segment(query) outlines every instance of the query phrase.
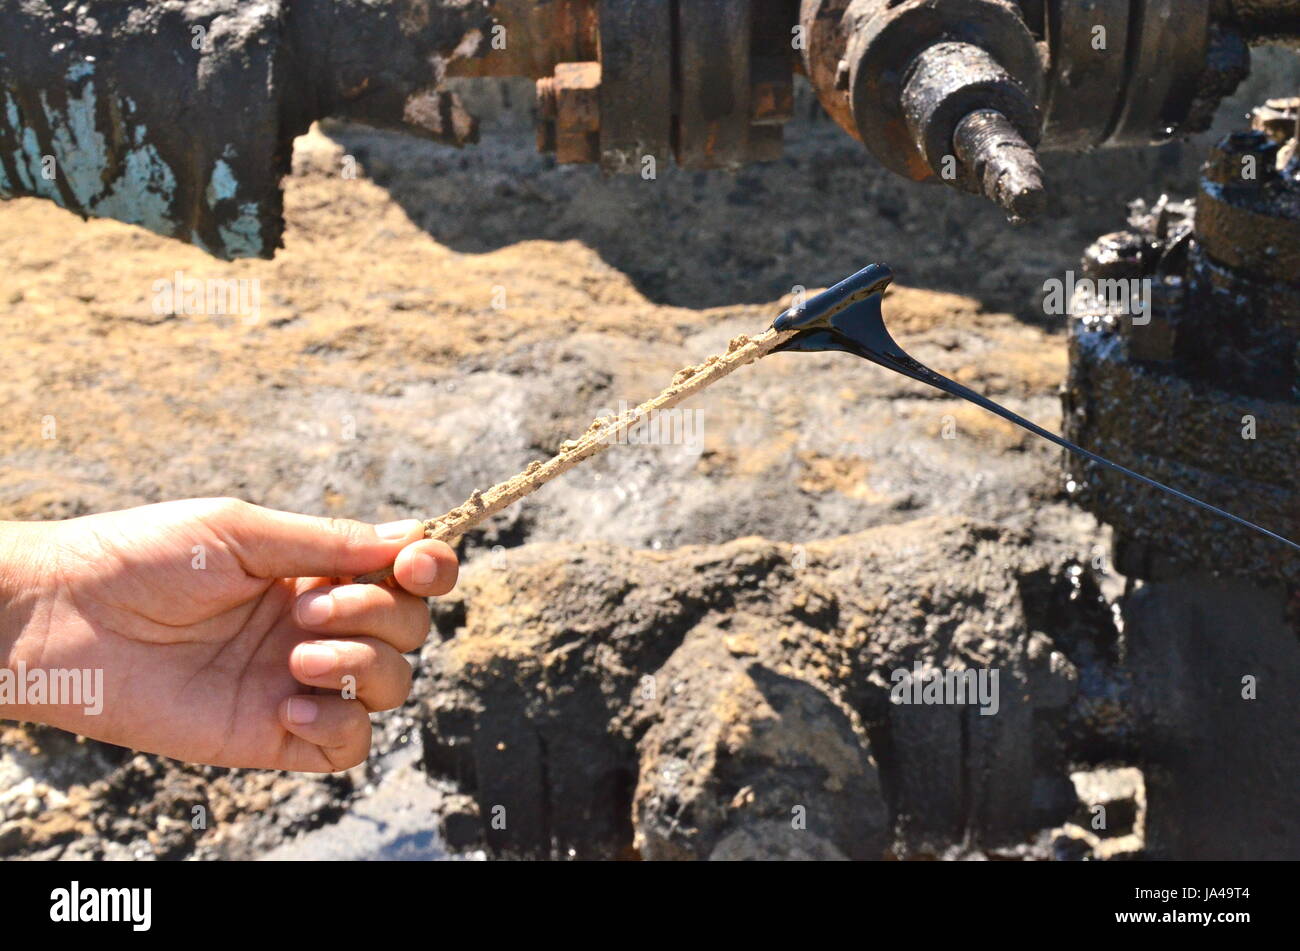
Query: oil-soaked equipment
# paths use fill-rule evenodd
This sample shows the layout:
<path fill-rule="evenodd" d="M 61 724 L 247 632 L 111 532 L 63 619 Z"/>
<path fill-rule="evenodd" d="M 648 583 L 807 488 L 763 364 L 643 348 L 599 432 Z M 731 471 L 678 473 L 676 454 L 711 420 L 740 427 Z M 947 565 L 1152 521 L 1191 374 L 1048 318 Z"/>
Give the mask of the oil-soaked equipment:
<path fill-rule="evenodd" d="M 400 3 L 312 0 L 198 0 L 161 4 L 137 0 L 95 0 L 59 6 L 0 0 L 0 196 L 42 195 L 82 215 L 119 218 L 198 245 L 220 257 L 272 256 L 284 229 L 279 179 L 287 171 L 293 139 L 318 117 L 339 116 L 459 144 L 476 141 L 477 125 L 443 83 L 451 76 L 526 76 L 537 80 L 538 143 L 562 162 L 596 162 L 609 171 L 638 172 L 670 158 L 689 169 L 731 168 L 781 155 L 783 126 L 793 115 L 795 73 L 805 73 L 826 111 L 885 166 L 912 180 L 941 182 L 995 200 L 1013 219 L 1031 216 L 1044 205 L 1044 182 L 1036 150 L 1153 144 L 1205 128 L 1219 101 L 1247 74 L 1251 42 L 1294 42 L 1300 34 L 1300 0 L 410 0 Z"/>

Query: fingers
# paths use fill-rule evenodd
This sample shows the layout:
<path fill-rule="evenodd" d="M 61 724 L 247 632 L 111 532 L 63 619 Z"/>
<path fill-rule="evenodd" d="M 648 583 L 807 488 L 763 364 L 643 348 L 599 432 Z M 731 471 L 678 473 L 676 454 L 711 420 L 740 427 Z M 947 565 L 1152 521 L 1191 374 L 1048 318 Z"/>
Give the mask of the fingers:
<path fill-rule="evenodd" d="M 346 640 L 325 640 L 309 641 L 296 645 L 290 656 L 290 670 L 295 679 L 304 685 L 342 691 L 359 701 L 370 712 L 392 709 L 401 705 L 409 695 L 412 678 L 412 667 L 400 652 L 381 640 L 366 637 Z"/>
<path fill-rule="evenodd" d="M 277 511 L 234 500 L 212 500 L 202 517 L 225 539 L 247 573 L 258 578 L 319 576 L 337 578 L 366 574 L 393 564 L 396 581 L 406 591 L 421 597 L 444 595 L 454 587 L 459 571 L 454 551 L 443 542 L 423 539 L 423 525 L 416 518 L 376 526 L 345 519 L 313 517 Z"/>
<path fill-rule="evenodd" d="M 295 607 L 295 619 L 300 627 L 309 632 L 344 636 L 367 635 L 383 640 L 401 652 L 415 650 L 426 640 L 430 626 L 428 607 L 420 598 L 385 586 L 349 584 L 308 590 L 298 598 Z"/>
<path fill-rule="evenodd" d="M 284 768 L 293 771 L 326 772 L 348 769 L 364 761 L 368 754 L 371 741 L 371 728 L 369 718 L 362 703 L 336 696 L 291 696 L 280 704 L 279 715 L 281 723 L 291 736 L 284 752 Z"/>
<path fill-rule="evenodd" d="M 346 639 L 306 641 L 293 647 L 288 665 L 295 679 L 307 686 L 344 691 L 343 695 L 295 695 L 280 703 L 279 720 L 292 737 L 283 754 L 284 769 L 322 772 L 348 769 L 364 761 L 370 749 L 371 731 L 368 713 L 399 707 L 409 695 L 413 669 L 396 647 L 373 636 Z M 397 596 L 422 604 L 411 596 Z"/>
<path fill-rule="evenodd" d="M 217 500 L 203 517 L 227 542 L 247 573 L 258 578 L 296 577 L 314 575 L 329 577 L 353 576 L 380 569 L 391 563 L 404 547 L 424 536 L 419 520 L 411 519 L 378 526 L 346 519 L 316 517 L 276 511 L 234 500 Z"/>
<path fill-rule="evenodd" d="M 454 587 L 458 577 L 458 562 L 453 550 L 444 542 L 432 540 L 420 540 L 403 548 L 396 558 L 394 566 L 394 575 L 399 585 L 407 591 L 421 597 L 446 595 Z"/>

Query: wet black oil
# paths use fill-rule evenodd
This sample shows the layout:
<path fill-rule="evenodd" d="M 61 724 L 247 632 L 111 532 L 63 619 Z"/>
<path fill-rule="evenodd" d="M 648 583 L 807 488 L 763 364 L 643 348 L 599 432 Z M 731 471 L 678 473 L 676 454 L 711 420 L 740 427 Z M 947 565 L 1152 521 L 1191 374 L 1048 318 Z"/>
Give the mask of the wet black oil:
<path fill-rule="evenodd" d="M 871 264 L 820 294 L 778 316 L 772 326 L 781 331 L 794 329 L 799 332 L 773 351 L 825 352 L 840 351 L 852 354 L 974 404 L 1066 450 L 1186 502 L 1299 550 L 1300 545 L 1271 531 L 1093 453 L 1045 429 L 976 392 L 928 368 L 907 354 L 890 335 L 884 323 L 881 302 L 894 274 L 886 264 Z"/>

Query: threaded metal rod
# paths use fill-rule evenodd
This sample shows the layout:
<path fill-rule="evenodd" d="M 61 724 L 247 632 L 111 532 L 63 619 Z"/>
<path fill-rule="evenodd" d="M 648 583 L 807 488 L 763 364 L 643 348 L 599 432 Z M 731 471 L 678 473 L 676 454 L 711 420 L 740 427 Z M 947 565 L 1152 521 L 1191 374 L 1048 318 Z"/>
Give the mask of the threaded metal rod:
<path fill-rule="evenodd" d="M 1042 170 L 1035 152 L 1005 115 L 993 109 L 981 109 L 970 113 L 958 124 L 953 137 L 954 152 L 979 192 L 1002 207 L 1014 221 L 1023 221 L 1039 214 L 1045 209 L 1046 199 Z"/>

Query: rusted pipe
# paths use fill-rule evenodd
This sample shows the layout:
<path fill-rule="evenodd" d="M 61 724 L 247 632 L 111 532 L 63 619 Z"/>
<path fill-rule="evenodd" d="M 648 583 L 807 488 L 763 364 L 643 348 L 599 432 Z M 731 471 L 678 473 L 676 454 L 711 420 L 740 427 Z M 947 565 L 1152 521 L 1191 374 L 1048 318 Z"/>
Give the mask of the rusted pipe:
<path fill-rule="evenodd" d="M 341 116 L 457 144 L 475 140 L 476 126 L 450 94 L 436 89 L 452 61 L 477 54 L 490 39 L 492 24 L 487 0 L 411 0 L 383 5 L 356 0 L 269 0 L 255 4 L 226 0 L 199 0 L 161 4 L 136 0 L 87 0 L 74 6 L 0 3 L 0 197 L 43 196 L 82 216 L 112 217 L 195 244 L 220 258 L 270 257 L 280 245 L 284 225 L 280 179 L 290 168 L 293 139 L 319 117 Z"/>

